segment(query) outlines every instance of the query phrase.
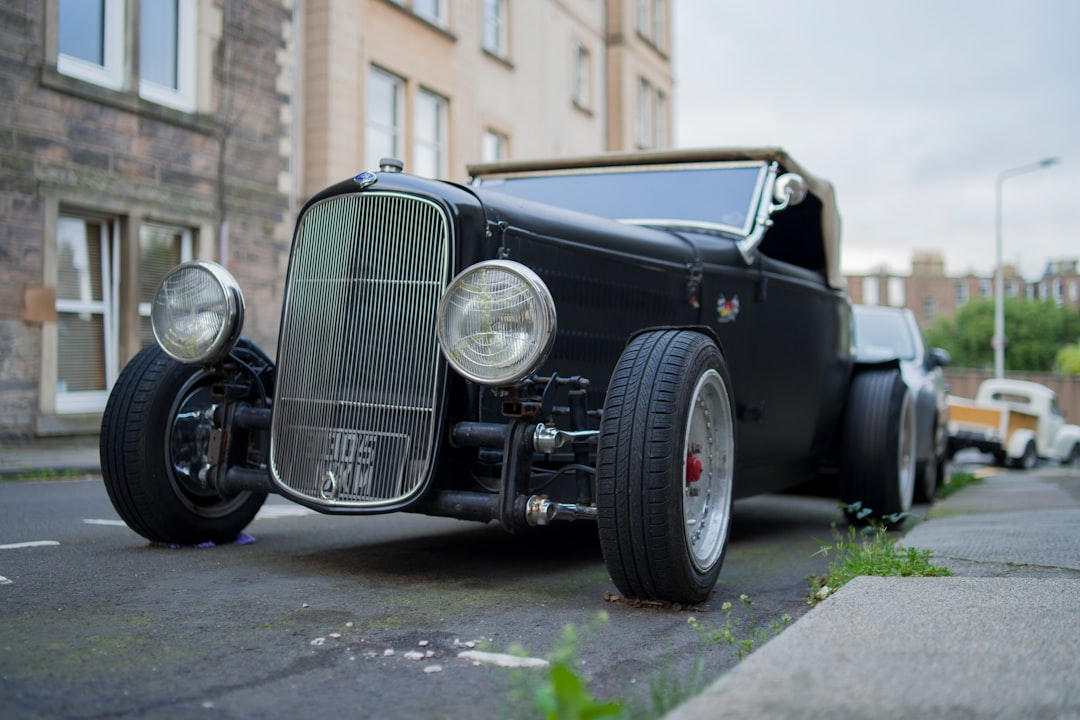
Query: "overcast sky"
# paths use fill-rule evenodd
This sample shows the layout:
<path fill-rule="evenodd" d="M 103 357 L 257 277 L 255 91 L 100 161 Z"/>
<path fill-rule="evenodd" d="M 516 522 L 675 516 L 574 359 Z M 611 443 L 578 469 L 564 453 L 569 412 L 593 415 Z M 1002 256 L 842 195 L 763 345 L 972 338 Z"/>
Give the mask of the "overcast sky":
<path fill-rule="evenodd" d="M 942 250 L 948 274 L 992 274 L 995 264 L 995 183 L 1000 172 L 1051 157 L 1061 158 L 1058 165 L 1011 178 L 1003 184 L 1003 253 L 1005 262 L 1017 264 L 1026 279 L 1041 278 L 1047 259 L 1080 255 L 1080 0 L 675 0 L 675 145 L 681 147 L 736 145 L 781 145 L 810 172 L 834 182 L 842 221 L 842 266 L 845 272 L 867 272 L 885 265 L 894 272 L 909 273 L 912 250 Z"/>

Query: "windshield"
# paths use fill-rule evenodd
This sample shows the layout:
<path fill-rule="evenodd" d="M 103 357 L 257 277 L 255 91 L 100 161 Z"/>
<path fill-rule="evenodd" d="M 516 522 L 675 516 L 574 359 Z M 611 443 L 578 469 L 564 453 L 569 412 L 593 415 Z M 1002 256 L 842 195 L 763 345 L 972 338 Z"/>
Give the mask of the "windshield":
<path fill-rule="evenodd" d="M 854 315 L 857 353 L 860 358 L 866 360 L 880 360 L 896 358 L 903 360 L 916 360 L 916 348 L 911 335 L 910 328 L 903 315 L 899 313 L 865 312 L 856 311 Z"/>
<path fill-rule="evenodd" d="M 764 179 L 765 167 L 764 163 L 730 164 L 701 164 L 678 166 L 659 166 L 655 168 L 627 167 L 564 171 L 560 174 L 528 175 L 494 178 L 481 178 L 479 182 L 485 188 L 531 200 L 614 219 L 659 224 L 700 224 L 746 236 L 751 231 L 759 188 Z"/>

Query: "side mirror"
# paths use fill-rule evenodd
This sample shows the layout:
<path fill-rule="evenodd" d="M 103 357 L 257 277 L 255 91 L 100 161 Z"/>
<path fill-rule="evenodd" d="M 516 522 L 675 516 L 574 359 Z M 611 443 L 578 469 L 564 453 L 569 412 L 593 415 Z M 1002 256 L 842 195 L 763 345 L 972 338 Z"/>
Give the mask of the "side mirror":
<path fill-rule="evenodd" d="M 773 194 L 776 203 L 772 208 L 773 212 L 801 203 L 807 197 L 808 189 L 806 181 L 802 176 L 794 173 L 786 173 L 777 178 L 774 185 Z"/>
<path fill-rule="evenodd" d="M 950 353 L 942 348 L 931 348 L 928 357 L 928 364 L 930 368 L 937 367 L 945 367 L 949 365 L 951 361 Z"/>

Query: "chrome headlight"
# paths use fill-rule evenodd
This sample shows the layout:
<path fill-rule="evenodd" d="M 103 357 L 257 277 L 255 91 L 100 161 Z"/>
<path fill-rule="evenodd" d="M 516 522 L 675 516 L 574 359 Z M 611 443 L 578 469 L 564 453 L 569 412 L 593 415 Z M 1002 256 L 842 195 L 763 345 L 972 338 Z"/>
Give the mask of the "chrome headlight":
<path fill-rule="evenodd" d="M 471 266 L 458 275 L 443 294 L 438 311 L 437 332 L 442 352 L 455 370 L 468 379 L 482 384 L 496 386 L 512 384 L 532 374 L 546 359 L 554 339 L 556 316 L 554 302 L 546 285 L 532 270 L 517 262 L 494 259 Z"/>
<path fill-rule="evenodd" d="M 183 363 L 210 365 L 222 360 L 232 349 L 239 337 L 243 322 L 244 304 L 238 283 L 229 272 L 219 265 L 204 261 L 192 261 L 177 266 L 168 272 L 157 291 L 151 310 L 151 323 L 155 338 L 164 351 L 173 358 Z"/>

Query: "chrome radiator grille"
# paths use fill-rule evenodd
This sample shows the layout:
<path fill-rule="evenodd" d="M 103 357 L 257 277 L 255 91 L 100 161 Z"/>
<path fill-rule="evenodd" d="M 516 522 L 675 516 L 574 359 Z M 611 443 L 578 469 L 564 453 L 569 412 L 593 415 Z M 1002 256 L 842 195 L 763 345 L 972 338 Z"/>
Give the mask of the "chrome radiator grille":
<path fill-rule="evenodd" d="M 434 203 L 417 197 L 369 191 L 359 194 L 332 198 L 311 207 L 300 220 L 287 280 L 281 332 L 272 430 L 271 467 L 275 480 L 288 492 L 325 507 L 376 508 L 395 504 L 420 491 L 431 458 L 441 360 L 436 338 L 435 315 L 450 269 L 450 231 L 446 214 Z"/>

